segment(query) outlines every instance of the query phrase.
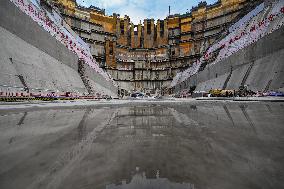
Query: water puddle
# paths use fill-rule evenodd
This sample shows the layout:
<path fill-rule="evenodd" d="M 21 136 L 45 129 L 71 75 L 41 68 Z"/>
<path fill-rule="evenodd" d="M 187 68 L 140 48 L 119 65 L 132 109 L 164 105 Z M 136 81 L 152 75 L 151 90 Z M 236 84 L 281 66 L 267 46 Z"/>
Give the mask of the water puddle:
<path fill-rule="evenodd" d="M 282 103 L 217 103 L 178 103 L 172 102 L 160 104 L 144 104 L 113 106 L 107 106 L 101 108 L 49 109 L 35 111 L 11 112 L 0 116 L 0 188 L 57 189 L 83 188 L 88 189 L 191 189 L 209 189 L 229 188 L 233 189 L 268 188 L 284 188 L 283 175 L 284 166 L 281 158 L 284 154 L 284 107 Z"/>

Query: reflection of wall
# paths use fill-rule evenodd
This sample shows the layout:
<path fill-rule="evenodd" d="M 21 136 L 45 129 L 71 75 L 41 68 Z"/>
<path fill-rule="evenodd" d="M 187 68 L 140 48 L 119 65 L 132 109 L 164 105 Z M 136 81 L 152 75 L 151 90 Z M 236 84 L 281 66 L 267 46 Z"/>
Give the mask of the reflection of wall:
<path fill-rule="evenodd" d="M 156 174 L 156 178 L 149 178 L 145 177 L 147 176 L 145 172 L 141 173 L 137 172 L 132 178 L 130 182 L 128 183 L 122 181 L 122 183 L 118 185 L 116 184 L 111 184 L 106 186 L 106 189 L 120 189 L 139 188 L 149 188 L 154 189 L 167 188 L 172 187 L 170 188 L 181 189 L 193 189 L 195 188 L 193 184 L 187 183 L 176 183 L 172 182 L 166 178 L 159 178 L 159 170 L 157 170 Z"/>
<path fill-rule="evenodd" d="M 195 188 L 209 188 L 216 189 L 229 187 L 250 189 L 252 185 L 261 184 L 264 188 L 271 186 L 271 181 L 267 180 L 266 170 L 270 169 L 275 175 L 279 169 L 271 169 L 271 166 L 276 167 L 281 166 L 281 160 L 276 158 L 282 155 L 282 150 L 277 145 L 281 140 L 283 116 L 283 110 L 280 104 L 266 104 L 232 104 L 226 105 L 222 103 L 194 105 L 186 103 L 175 105 L 171 103 L 166 106 L 155 104 L 132 107 L 121 107 L 112 110 L 117 112 L 106 127 L 93 142 L 90 152 L 83 160 L 73 164 L 73 172 L 63 181 L 62 186 L 69 188 L 88 182 L 88 186 L 96 185 L 100 188 L 111 187 L 128 186 L 135 181 L 157 183 L 164 178 L 165 183 L 179 183 L 182 188 L 182 183 L 193 183 Z M 245 169 L 253 164 L 257 167 L 262 167 L 257 176 L 251 176 L 251 169 Z M 261 160 L 271 159 L 271 154 L 266 152 L 273 149 L 273 159 L 269 164 Z M 282 181 L 280 177 L 270 176 L 276 184 Z M 251 158 L 251 149 L 258 158 Z M 250 176 L 249 183 L 243 180 Z M 77 174 L 83 171 L 85 174 Z M 235 183 L 241 183 L 237 187 Z M 193 187 L 189 184 L 188 187 Z"/>

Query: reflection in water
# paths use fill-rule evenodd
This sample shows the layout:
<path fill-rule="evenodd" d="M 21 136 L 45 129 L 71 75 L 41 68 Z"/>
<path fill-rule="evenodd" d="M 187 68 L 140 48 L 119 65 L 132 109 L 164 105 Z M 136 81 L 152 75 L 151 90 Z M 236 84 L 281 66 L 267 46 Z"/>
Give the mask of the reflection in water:
<path fill-rule="evenodd" d="M 166 178 L 160 178 L 159 175 L 159 170 L 157 170 L 156 173 L 156 177 L 154 178 L 148 178 L 146 177 L 146 173 L 144 172 L 141 173 L 137 172 L 133 175 L 131 180 L 128 184 L 125 180 L 121 182 L 122 183 L 118 185 L 112 184 L 106 186 L 106 189 L 137 189 L 135 188 L 144 189 L 190 189 L 194 189 L 194 185 L 193 185 L 189 183 L 173 183 L 169 180 Z"/>
<path fill-rule="evenodd" d="M 23 124 L 26 116 L 27 116 L 27 112 L 24 112 L 24 114 L 19 121 L 20 122 L 16 125 L 20 125 L 19 126 Z"/>
<path fill-rule="evenodd" d="M 226 105 L 223 106 L 223 107 L 228 117 L 232 123 L 233 126 L 235 126 L 235 124 L 231 114 L 230 113 L 230 112 Z"/>
<path fill-rule="evenodd" d="M 283 135 L 284 109 L 282 104 L 268 103 L 269 104 L 209 103 L 192 104 L 186 102 L 181 104 L 171 103 L 156 103 L 144 105 L 138 103 L 134 106 L 128 106 L 105 108 L 51 110 L 17 113 L 9 113 L 0 116 L 0 188 L 26 188 L 30 189 L 51 188 L 121 189 L 176 188 L 203 188 L 219 188 L 283 188 L 284 165 L 280 158 L 284 156 L 284 142 Z M 25 127 L 19 127 L 22 123 Z"/>
<path fill-rule="evenodd" d="M 240 105 L 240 109 L 241 109 L 243 114 L 244 114 L 245 117 L 252 129 L 256 132 L 254 124 L 249 115 L 247 112 L 247 105 Z"/>
<path fill-rule="evenodd" d="M 91 111 L 91 109 L 90 108 L 86 109 L 86 110 L 78 126 L 78 139 L 79 141 L 85 138 L 87 134 L 86 129 L 86 120 L 89 115 Z"/>

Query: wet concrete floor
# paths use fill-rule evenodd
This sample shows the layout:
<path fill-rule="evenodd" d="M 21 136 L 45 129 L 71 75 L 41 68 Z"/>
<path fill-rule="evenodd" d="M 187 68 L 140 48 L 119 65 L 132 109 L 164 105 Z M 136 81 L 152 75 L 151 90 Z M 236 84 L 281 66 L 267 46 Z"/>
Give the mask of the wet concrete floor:
<path fill-rule="evenodd" d="M 155 103 L 157 102 L 141 103 L 137 102 L 132 104 L 124 105 L 68 109 L 50 109 L 22 112 L 6 112 L 0 114 L 0 189 L 7 189 L 103 189 L 251 189 L 258 188 L 284 189 L 284 103 L 266 103 L 209 102 Z"/>

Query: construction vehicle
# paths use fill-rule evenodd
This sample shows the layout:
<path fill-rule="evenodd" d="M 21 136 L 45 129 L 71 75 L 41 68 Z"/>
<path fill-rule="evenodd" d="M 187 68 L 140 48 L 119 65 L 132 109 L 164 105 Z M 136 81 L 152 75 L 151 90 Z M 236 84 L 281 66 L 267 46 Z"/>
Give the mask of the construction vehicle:
<path fill-rule="evenodd" d="M 213 97 L 220 97 L 222 92 L 222 90 L 220 89 L 211 89 L 209 92 L 210 96 Z"/>
<path fill-rule="evenodd" d="M 233 90 L 229 90 L 215 89 L 211 89 L 209 92 L 212 98 L 213 97 L 233 97 L 235 93 L 235 91 Z"/>

